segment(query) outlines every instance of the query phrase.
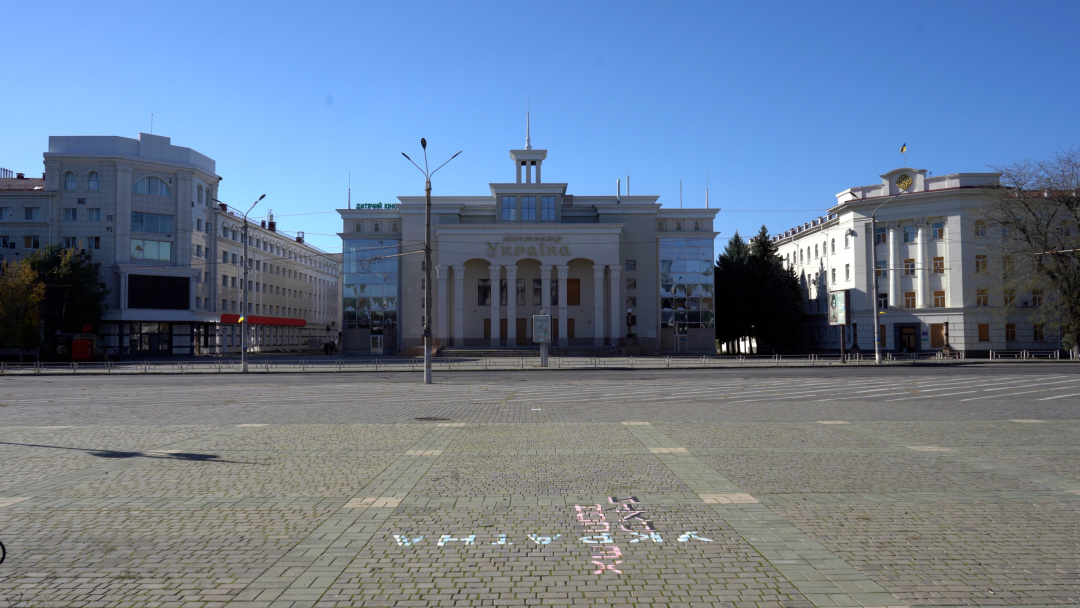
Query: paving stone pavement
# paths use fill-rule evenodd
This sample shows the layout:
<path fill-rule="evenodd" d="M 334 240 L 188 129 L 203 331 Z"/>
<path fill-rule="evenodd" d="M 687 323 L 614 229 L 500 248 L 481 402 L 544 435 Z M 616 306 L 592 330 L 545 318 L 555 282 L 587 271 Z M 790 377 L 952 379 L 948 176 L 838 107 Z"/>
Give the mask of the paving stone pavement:
<path fill-rule="evenodd" d="M 0 608 L 122 606 L 145 607 L 518 606 L 543 605 L 787 607 L 1016 606 L 1031 608 L 1080 604 L 1080 395 L 1048 400 L 1009 395 L 1010 391 L 1075 378 L 1056 369 L 989 376 L 976 370 L 890 370 L 887 375 L 778 371 L 735 376 L 709 372 L 444 376 L 432 387 L 376 377 L 267 378 L 153 378 L 44 378 L 0 379 L 0 536 L 8 556 L 0 566 Z M 961 386 L 986 400 L 910 399 Z M 828 382 L 844 391 L 817 402 Z"/>

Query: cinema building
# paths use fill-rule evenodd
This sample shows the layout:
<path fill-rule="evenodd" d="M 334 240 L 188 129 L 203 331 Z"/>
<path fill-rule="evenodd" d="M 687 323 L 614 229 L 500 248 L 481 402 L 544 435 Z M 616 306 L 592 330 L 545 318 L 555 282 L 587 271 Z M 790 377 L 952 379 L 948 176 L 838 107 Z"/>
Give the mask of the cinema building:
<path fill-rule="evenodd" d="M 552 316 L 552 346 L 556 349 L 621 349 L 625 352 L 714 352 L 713 220 L 717 210 L 661 208 L 656 196 L 621 195 L 578 196 L 567 193 L 567 183 L 542 181 L 542 167 L 548 151 L 527 146 L 510 152 L 513 181 L 489 183 L 490 193 L 473 196 L 436 196 L 432 198 L 432 253 L 435 268 L 432 329 L 435 342 L 442 350 L 533 348 L 531 317 L 544 311 Z M 397 204 L 361 204 L 352 209 L 342 209 L 344 346 L 349 353 L 399 352 L 422 345 L 425 279 L 423 239 L 425 232 L 425 198 L 421 196 L 400 196 Z"/>

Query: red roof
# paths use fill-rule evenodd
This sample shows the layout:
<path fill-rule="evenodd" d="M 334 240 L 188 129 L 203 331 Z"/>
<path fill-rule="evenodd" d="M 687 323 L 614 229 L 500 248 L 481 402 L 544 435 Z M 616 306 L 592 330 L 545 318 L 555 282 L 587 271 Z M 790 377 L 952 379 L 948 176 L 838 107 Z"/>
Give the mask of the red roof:
<path fill-rule="evenodd" d="M 40 191 L 44 190 L 44 178 L 27 178 L 23 179 L 15 178 L 0 178 L 0 191 L 32 191 L 36 190 Z"/>

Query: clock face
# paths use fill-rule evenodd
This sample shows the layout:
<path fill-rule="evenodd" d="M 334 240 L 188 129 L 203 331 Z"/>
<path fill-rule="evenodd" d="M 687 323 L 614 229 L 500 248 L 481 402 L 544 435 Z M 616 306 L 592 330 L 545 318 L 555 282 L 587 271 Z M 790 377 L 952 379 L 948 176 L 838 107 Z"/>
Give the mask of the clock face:
<path fill-rule="evenodd" d="M 912 179 L 909 175 L 905 174 L 901 174 L 897 179 L 895 183 L 902 191 L 906 190 L 910 187 L 912 183 Z"/>

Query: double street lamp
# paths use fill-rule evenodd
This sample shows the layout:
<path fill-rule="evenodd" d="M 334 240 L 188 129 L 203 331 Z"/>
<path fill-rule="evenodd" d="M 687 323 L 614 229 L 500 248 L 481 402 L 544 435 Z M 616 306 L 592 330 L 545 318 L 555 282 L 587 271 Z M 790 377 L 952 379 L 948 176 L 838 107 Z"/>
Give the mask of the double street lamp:
<path fill-rule="evenodd" d="M 264 199 L 267 194 L 262 194 L 243 215 L 243 225 L 242 234 L 243 246 L 242 263 L 243 267 L 242 294 L 240 317 L 241 329 L 240 335 L 242 348 L 241 353 L 241 365 L 243 374 L 248 372 L 247 354 L 248 346 L 247 318 L 248 298 L 248 275 L 250 263 L 248 256 L 248 215 L 260 201 Z M 214 199 L 218 203 L 222 202 Z"/>
<path fill-rule="evenodd" d="M 424 384 L 432 384 L 432 364 L 431 360 L 432 338 L 431 328 L 432 308 L 432 293 L 433 289 L 432 276 L 431 219 L 431 176 L 448 163 L 459 155 L 462 151 L 457 152 L 433 171 L 428 172 L 428 163 L 426 153 L 426 139 L 422 138 L 421 143 L 424 154 L 425 167 L 421 169 L 408 155 L 402 152 L 403 156 L 425 175 L 425 196 L 426 200 L 425 213 L 425 239 L 424 243 L 425 275 L 423 336 L 424 342 Z"/>

